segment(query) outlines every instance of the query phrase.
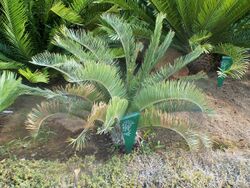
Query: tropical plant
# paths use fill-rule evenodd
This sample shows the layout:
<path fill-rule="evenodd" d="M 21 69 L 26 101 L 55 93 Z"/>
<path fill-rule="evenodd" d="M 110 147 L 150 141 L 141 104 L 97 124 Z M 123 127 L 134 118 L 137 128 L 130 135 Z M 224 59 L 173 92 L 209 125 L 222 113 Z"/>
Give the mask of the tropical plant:
<path fill-rule="evenodd" d="M 80 25 L 86 29 L 90 30 L 96 27 L 98 23 L 98 20 L 103 13 L 109 11 L 111 7 L 112 6 L 106 3 L 99 3 L 98 1 L 94 0 L 71 0 L 69 1 L 57 0 L 52 7 L 51 10 L 53 12 L 57 15 L 64 20 L 73 24 Z"/>
<path fill-rule="evenodd" d="M 171 46 L 186 53 L 190 52 L 190 47 L 199 44 L 210 43 L 214 48 L 209 47 L 210 53 L 211 55 L 206 54 L 204 60 L 209 61 L 212 59 L 211 54 L 217 54 L 231 56 L 234 63 L 227 71 L 218 70 L 219 76 L 230 76 L 234 78 L 241 78 L 245 73 L 247 69 L 249 60 L 248 49 L 250 42 L 249 15 L 250 5 L 248 0 L 193 0 L 191 1 L 183 0 L 107 0 L 102 0 L 102 2 L 107 2 L 119 7 L 122 11 L 121 14 L 125 15 L 132 24 L 134 33 L 139 37 L 146 38 L 150 37 L 152 29 L 152 22 L 156 12 L 162 12 L 166 14 L 166 21 L 163 35 L 167 33 L 171 29 L 175 31 L 176 35 L 174 42 Z M 212 62 L 206 62 L 207 65 Z M 200 63 L 201 59 L 198 60 Z"/>
<path fill-rule="evenodd" d="M 11 105 L 16 100 L 18 96 L 23 95 L 34 95 L 43 96 L 48 98 L 52 98 L 56 96 L 54 94 L 52 91 L 48 90 L 44 90 L 37 88 L 33 88 L 26 85 L 22 84 L 22 79 L 17 77 L 14 73 L 5 71 L 3 71 L 3 72 L 0 76 L 0 112 L 1 112 Z"/>
<path fill-rule="evenodd" d="M 168 24 L 175 32 L 180 45 L 186 49 L 190 44 L 190 38 L 192 38 L 196 41 L 208 40 L 215 48 L 210 52 L 230 56 L 233 58 L 233 66 L 231 66 L 229 70 L 225 71 L 219 70 L 219 76 L 231 76 L 234 78 L 241 78 L 246 73 L 250 56 L 248 54 L 248 49 L 243 47 L 250 47 L 250 38 L 249 19 L 250 5 L 248 0 L 192 0 L 194 1 L 179 0 L 175 1 L 171 0 L 149 0 L 157 10 L 166 14 L 166 19 Z"/>
<path fill-rule="evenodd" d="M 27 72 L 26 68 L 28 68 L 28 62 L 32 56 L 39 52 L 43 51 L 48 48 L 49 44 L 49 40 L 50 36 L 53 31 L 53 25 L 49 16 L 49 10 L 53 3 L 53 0 L 31 1 L 9 0 L 1 0 L 1 21 L 0 23 L 1 27 L 0 31 L 1 35 L 0 50 L 0 70 L 17 70 L 21 69 L 21 72 L 25 71 Z M 48 82 L 47 75 L 43 74 L 43 70 L 36 71 L 40 78 L 43 77 L 42 79 L 29 79 L 29 77 L 26 77 L 29 81 L 34 82 Z M 30 65 L 29 68 L 31 69 L 35 69 L 35 67 Z M 32 72 L 30 69 L 29 71 L 31 74 Z M 23 74 L 25 78 L 25 74 Z"/>
<path fill-rule="evenodd" d="M 81 106 L 81 110 L 90 111 L 86 123 L 82 132 L 75 138 L 70 139 L 71 144 L 78 149 L 82 148 L 86 141 L 87 132 L 97 130 L 98 134 L 106 133 L 110 133 L 114 144 L 123 144 L 119 122 L 123 116 L 132 112 L 140 112 L 141 116 L 139 128 L 143 128 L 157 126 L 161 126 L 172 130 L 181 135 L 192 149 L 197 148 L 202 144 L 209 145 L 209 141 L 205 135 L 201 136 L 195 131 L 191 131 L 189 123 L 170 114 L 176 111 L 192 111 L 204 113 L 208 113 L 209 109 L 203 92 L 192 83 L 180 80 L 168 80 L 172 75 L 197 58 L 204 52 L 203 48 L 199 46 L 190 53 L 183 57 L 176 59 L 174 63 L 162 67 L 159 71 L 153 72 L 152 71 L 171 43 L 174 36 L 174 32 L 170 31 L 161 43 L 160 41 L 163 21 L 165 16 L 162 13 L 157 16 L 154 33 L 151 37 L 151 42 L 145 54 L 143 63 L 139 68 L 136 60 L 139 52 L 142 47 L 141 43 L 135 40 L 131 26 L 125 20 L 110 14 L 105 14 L 101 18 L 114 29 L 122 47 L 125 55 L 125 65 L 121 61 L 119 64 L 115 54 L 116 49 L 109 47 L 105 39 L 98 37 L 93 37 L 93 33 L 82 30 L 73 30 L 62 27 L 54 39 L 54 44 L 67 50 L 70 54 L 64 55 L 46 52 L 32 57 L 32 63 L 36 65 L 48 67 L 55 69 L 62 73 L 69 82 L 76 83 L 68 85 L 65 89 L 58 89 L 54 92 L 63 97 L 56 97 L 53 101 L 45 102 L 40 105 L 31 111 L 26 122 L 27 127 L 34 136 L 38 135 L 40 129 L 45 121 L 53 115 L 59 112 L 80 116 L 76 106 L 79 106 L 81 100 L 89 105 Z M 123 64 L 125 67 L 125 71 L 121 71 Z M 96 122 L 101 122 L 101 125 L 97 126 Z M 194 78 L 190 76 L 190 80 Z"/>
<path fill-rule="evenodd" d="M 54 47 L 51 42 L 52 37 L 61 24 L 74 25 L 81 25 L 90 28 L 97 23 L 97 19 L 100 14 L 107 10 L 111 6 L 106 4 L 98 5 L 92 0 L 82 1 L 75 0 L 64 3 L 58 0 L 31 0 L 27 1 L 23 0 L 1 0 L 0 3 L 1 8 L 0 35 L 0 70 L 15 70 L 32 83 L 43 82 L 48 83 L 48 71 L 32 65 L 29 62 L 35 54 L 43 52 L 44 50 L 55 51 Z"/>

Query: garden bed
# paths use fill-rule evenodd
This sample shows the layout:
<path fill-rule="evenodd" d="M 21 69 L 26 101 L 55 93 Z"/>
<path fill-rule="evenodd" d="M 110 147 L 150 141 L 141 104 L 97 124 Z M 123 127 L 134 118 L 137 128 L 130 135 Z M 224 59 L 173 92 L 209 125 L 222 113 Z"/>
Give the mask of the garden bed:
<path fill-rule="evenodd" d="M 209 133 L 214 142 L 214 149 L 217 151 L 209 152 L 211 157 L 207 156 L 207 152 L 199 155 L 195 154 L 191 154 L 187 151 L 181 151 L 176 148 L 180 146 L 184 149 L 183 145 L 175 145 L 173 132 L 166 132 L 161 136 L 156 138 L 166 145 L 158 149 L 143 148 L 134 155 L 124 156 L 112 145 L 109 136 L 104 136 L 92 135 L 89 139 L 89 144 L 82 152 L 74 151 L 66 142 L 68 137 L 77 135 L 81 129 L 81 121 L 67 117 L 56 117 L 48 121 L 46 131 L 35 141 L 30 138 L 28 133 L 24 126 L 25 114 L 41 100 L 40 98 L 27 96 L 20 97 L 10 109 L 15 113 L 5 116 L 1 115 L 0 152 L 1 165 L 0 163 L 1 182 L 3 187 L 11 184 L 38 187 L 42 185 L 66 187 L 72 186 L 76 183 L 81 186 L 99 187 L 97 186 L 108 187 L 118 185 L 136 186 L 143 187 L 160 187 L 176 185 L 183 187 L 222 187 L 227 185 L 237 187 L 249 187 L 250 181 L 248 175 L 250 172 L 249 166 L 250 152 L 250 134 L 250 101 L 248 96 L 250 96 L 250 73 L 241 81 L 235 81 L 227 79 L 223 87 L 218 89 L 216 86 L 216 77 L 211 74 L 209 79 L 200 81 L 197 84 L 204 89 L 210 101 L 211 108 L 214 109 L 214 114 L 210 117 L 205 117 L 198 126 L 199 129 Z M 76 128 L 70 130 L 65 127 L 65 122 Z M 77 169 L 80 169 L 80 174 L 76 175 Z M 56 175 L 47 176 L 48 172 Z M 194 115 L 194 121 L 201 122 L 200 120 L 196 120 Z M 167 142 L 163 141 L 173 137 Z M 149 152 L 146 156 L 144 152 Z M 38 170 L 33 173 L 36 168 Z"/>

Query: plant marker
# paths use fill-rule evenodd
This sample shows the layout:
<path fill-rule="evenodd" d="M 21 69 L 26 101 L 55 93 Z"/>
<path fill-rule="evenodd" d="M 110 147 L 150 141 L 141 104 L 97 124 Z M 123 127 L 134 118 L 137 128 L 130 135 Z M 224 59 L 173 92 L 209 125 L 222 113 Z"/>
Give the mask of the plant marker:
<path fill-rule="evenodd" d="M 125 149 L 126 153 L 130 153 L 132 151 L 134 143 L 135 143 L 135 139 L 138 125 L 140 114 L 140 113 L 135 112 L 137 113 L 133 113 L 126 116 L 121 119 L 120 123 L 125 143 Z"/>
<path fill-rule="evenodd" d="M 225 71 L 229 69 L 233 63 L 233 61 L 231 57 L 227 56 L 223 56 L 222 59 L 220 66 L 221 71 Z M 217 79 L 217 83 L 218 87 L 222 87 L 223 85 L 223 83 L 225 79 L 225 77 L 221 76 L 223 77 L 218 77 Z"/>

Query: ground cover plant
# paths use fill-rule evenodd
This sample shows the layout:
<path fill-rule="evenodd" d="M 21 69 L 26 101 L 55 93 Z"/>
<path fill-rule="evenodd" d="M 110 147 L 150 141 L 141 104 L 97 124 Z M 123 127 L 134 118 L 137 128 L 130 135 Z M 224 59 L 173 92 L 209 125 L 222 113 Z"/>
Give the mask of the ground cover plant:
<path fill-rule="evenodd" d="M 74 157 L 63 163 L 58 161 L 30 160 L 25 160 L 7 159 L 0 163 L 0 186 L 5 187 L 13 186 L 32 187 L 122 187 L 191 187 L 195 188 L 214 187 L 249 187 L 249 159 L 243 157 L 233 158 L 230 154 L 226 154 L 221 152 L 217 152 L 209 154 L 205 153 L 195 154 L 186 153 L 183 151 L 170 151 L 162 154 L 152 153 L 151 154 L 135 153 L 124 156 L 114 156 L 109 160 L 101 163 L 92 156 L 88 156 L 84 158 Z"/>

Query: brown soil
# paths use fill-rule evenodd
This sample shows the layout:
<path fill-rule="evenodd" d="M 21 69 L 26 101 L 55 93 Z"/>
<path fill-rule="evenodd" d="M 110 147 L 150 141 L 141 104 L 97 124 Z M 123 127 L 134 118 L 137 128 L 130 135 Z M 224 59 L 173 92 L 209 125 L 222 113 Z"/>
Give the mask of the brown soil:
<path fill-rule="evenodd" d="M 215 114 L 203 121 L 200 127 L 204 127 L 204 131 L 209 132 L 212 137 L 217 141 L 217 145 L 221 143 L 230 148 L 235 147 L 247 149 L 250 149 L 250 70 L 247 75 L 240 81 L 238 80 L 226 79 L 224 84 L 222 88 L 218 88 L 216 85 L 216 75 L 210 75 L 210 78 L 207 80 L 199 81 L 198 85 L 206 92 L 212 109 L 213 109 Z"/>
<path fill-rule="evenodd" d="M 66 126 L 60 126 L 63 124 L 71 124 L 72 126 L 79 123 L 79 119 L 74 119 L 70 120 L 65 117 L 59 117 L 51 119 L 47 122 L 47 125 L 54 134 L 49 135 L 45 140 L 35 142 L 29 138 L 28 139 L 29 134 L 24 126 L 26 115 L 31 109 L 33 107 L 41 102 L 41 98 L 28 96 L 24 96 L 19 98 L 11 108 L 14 112 L 14 114 L 6 116 L 0 115 L 0 147 L 9 143 L 14 139 L 22 139 L 26 138 L 29 140 L 29 145 L 25 144 L 19 144 L 18 146 L 1 156 L 1 150 L 0 153 L 0 160 L 6 157 L 10 154 L 15 155 L 19 158 L 34 159 L 65 160 L 76 154 L 80 156 L 89 155 L 95 155 L 97 159 L 106 159 L 114 153 L 114 148 L 112 145 L 109 137 L 101 135 L 97 136 L 97 135 L 90 136 L 87 147 L 82 152 L 76 152 L 70 147 L 66 141 L 70 137 L 74 136 L 78 134 L 80 130 L 77 128 L 73 128 L 77 131 L 68 130 Z M 224 86 L 221 88 L 217 88 L 216 83 L 216 75 L 210 75 L 210 79 L 200 81 L 197 83 L 206 93 L 210 102 L 211 107 L 215 112 L 212 117 L 201 118 L 198 116 L 193 116 L 193 119 L 197 122 L 200 129 L 205 132 L 209 133 L 215 142 L 217 148 L 241 149 L 243 151 L 249 151 L 250 147 L 250 71 L 243 80 L 239 81 L 228 79 L 226 79 Z M 170 148 L 173 144 L 169 144 Z"/>
<path fill-rule="evenodd" d="M 37 97 L 29 96 L 21 96 L 15 103 L 11 108 L 15 112 L 11 115 L 6 116 L 0 115 L 0 150 L 2 145 L 3 146 L 9 145 L 8 152 L 1 156 L 1 151 L 0 154 L 0 160 L 5 158 L 9 156 L 15 156 L 19 158 L 32 159 L 66 160 L 71 157 L 75 155 L 81 156 L 90 155 L 95 155 L 96 159 L 105 160 L 115 151 L 108 136 L 100 135 L 90 135 L 87 140 L 87 146 L 81 151 L 76 151 L 71 147 L 67 141 L 69 137 L 74 137 L 79 134 L 82 129 L 78 126 L 82 127 L 84 121 L 80 121 L 79 119 L 66 117 L 59 114 L 52 118 L 47 120 L 45 127 L 46 127 L 46 134 L 35 140 L 31 139 L 29 132 L 25 128 L 24 124 L 26 117 L 27 113 L 34 107 L 42 101 L 42 99 Z M 70 124 L 73 128 L 70 130 L 66 124 Z M 76 125 L 79 127 L 74 126 Z"/>

